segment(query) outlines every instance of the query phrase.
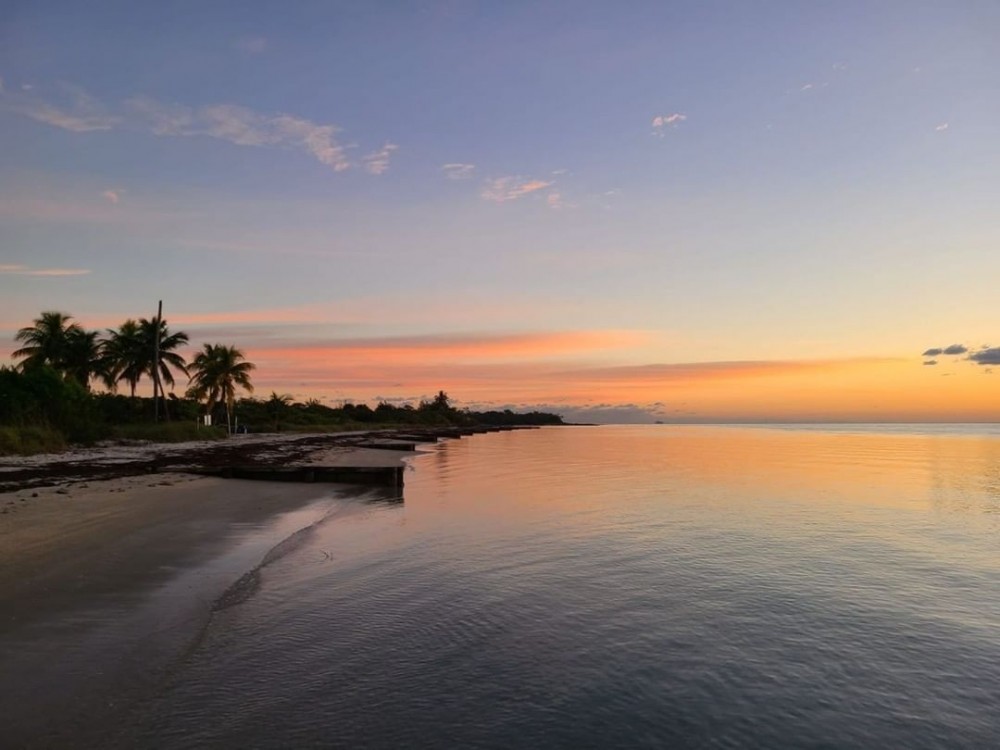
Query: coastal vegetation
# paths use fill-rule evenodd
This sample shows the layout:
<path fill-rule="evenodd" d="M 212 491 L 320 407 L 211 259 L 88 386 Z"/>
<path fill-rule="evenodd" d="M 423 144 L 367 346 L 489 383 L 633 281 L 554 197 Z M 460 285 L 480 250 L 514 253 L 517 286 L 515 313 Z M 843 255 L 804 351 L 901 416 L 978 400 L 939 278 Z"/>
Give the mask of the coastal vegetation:
<path fill-rule="evenodd" d="M 205 343 L 189 362 L 181 352 L 191 341 L 187 333 L 171 330 L 164 319 L 128 319 L 119 326 L 102 332 L 85 329 L 67 313 L 48 310 L 14 335 L 20 347 L 12 353 L 17 366 L 0 366 L 0 455 L 59 451 L 71 444 L 90 444 L 103 440 L 145 440 L 164 442 L 222 438 L 235 431 L 264 432 L 326 432 L 399 426 L 548 425 L 563 424 L 559 415 L 541 412 L 477 411 L 456 408 L 444 390 L 416 404 L 382 401 L 375 406 L 347 401 L 333 407 L 313 398 L 297 403 L 290 394 L 271 393 L 267 399 L 253 398 L 252 374 L 256 367 L 237 346 Z M 172 392 L 152 398 L 136 395 L 141 381 L 155 378 Z M 180 376 L 186 377 L 188 386 L 181 396 L 173 392 Z"/>
<path fill-rule="evenodd" d="M 253 364 L 247 361 L 242 351 L 232 346 L 206 344 L 201 352 L 196 355 L 192 363 L 191 386 L 188 391 L 188 395 L 198 400 L 206 399 L 206 413 L 211 415 L 215 405 L 221 401 L 226 405 L 226 425 L 232 424 L 232 416 L 238 387 L 252 393 L 253 389 L 249 373 L 257 367 Z"/>

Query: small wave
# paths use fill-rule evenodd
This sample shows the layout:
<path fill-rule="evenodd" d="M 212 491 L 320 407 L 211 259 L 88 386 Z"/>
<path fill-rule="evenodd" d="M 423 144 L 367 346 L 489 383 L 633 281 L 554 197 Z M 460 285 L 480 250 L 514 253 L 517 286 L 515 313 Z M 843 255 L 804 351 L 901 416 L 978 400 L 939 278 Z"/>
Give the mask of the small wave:
<path fill-rule="evenodd" d="M 384 500 L 381 494 L 376 490 L 358 497 L 363 503 L 334 504 L 319 518 L 310 524 L 295 531 L 280 541 L 264 554 L 260 562 L 231 585 L 214 601 L 211 609 L 212 613 L 224 610 L 247 601 L 259 590 L 261 571 L 266 567 L 284 558 L 307 543 L 310 537 L 314 535 L 320 526 L 332 520 L 364 511 L 364 503 Z"/>

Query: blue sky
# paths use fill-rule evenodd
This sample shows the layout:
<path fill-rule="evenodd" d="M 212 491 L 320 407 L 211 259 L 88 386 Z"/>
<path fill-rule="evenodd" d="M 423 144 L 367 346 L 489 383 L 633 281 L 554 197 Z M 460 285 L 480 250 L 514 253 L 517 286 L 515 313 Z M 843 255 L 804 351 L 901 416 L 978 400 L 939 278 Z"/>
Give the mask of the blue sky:
<path fill-rule="evenodd" d="M 579 371 L 595 367 L 913 357 L 920 378 L 919 352 L 938 343 L 988 347 L 999 326 L 992 299 L 1000 268 L 995 211 L 1000 155 L 995 143 L 1000 111 L 1000 6 L 993 2 L 294 3 L 13 3 L 0 12 L 0 254 L 0 323 L 6 339 L 43 309 L 65 309 L 93 328 L 151 312 L 158 298 L 196 341 L 228 339 L 265 358 L 274 343 L 294 341 L 321 349 L 353 341 L 471 337 L 617 332 L 619 346 L 598 335 L 567 354 Z M 453 351 L 436 362 L 438 380 L 475 402 L 622 406 L 628 383 L 565 395 L 449 376 L 469 361 Z M 260 375 L 265 386 L 330 398 L 419 397 L 428 382 L 399 368 L 389 385 L 331 372 L 328 378 Z M 641 386 L 625 405 L 647 415 L 672 399 L 676 383 Z M 551 357 L 531 343 L 520 352 L 503 345 L 504 364 L 541 366 Z M 973 365 L 954 374 L 981 375 Z"/>

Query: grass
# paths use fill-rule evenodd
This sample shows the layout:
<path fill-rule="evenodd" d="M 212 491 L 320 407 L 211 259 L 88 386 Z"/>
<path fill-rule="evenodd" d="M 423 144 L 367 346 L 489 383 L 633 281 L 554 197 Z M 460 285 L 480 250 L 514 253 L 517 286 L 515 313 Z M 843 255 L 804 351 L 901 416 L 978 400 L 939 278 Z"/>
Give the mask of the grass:
<path fill-rule="evenodd" d="M 226 438 L 226 430 L 222 427 L 205 427 L 193 422 L 185 421 L 154 424 L 136 424 L 115 426 L 110 429 L 108 438 L 114 440 L 127 440 L 146 441 L 158 443 L 172 443 L 202 440 L 214 440 Z"/>
<path fill-rule="evenodd" d="M 47 427 L 33 426 L 18 427 L 10 426 L 0 426 L 0 455 L 27 455 L 63 451 L 67 446 L 65 438 L 61 432 Z"/>

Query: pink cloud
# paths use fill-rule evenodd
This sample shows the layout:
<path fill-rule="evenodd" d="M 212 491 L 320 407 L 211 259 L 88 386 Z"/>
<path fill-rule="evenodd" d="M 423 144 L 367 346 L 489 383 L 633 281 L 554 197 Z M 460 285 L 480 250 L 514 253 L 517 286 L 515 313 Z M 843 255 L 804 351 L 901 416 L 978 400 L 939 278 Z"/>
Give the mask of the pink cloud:
<path fill-rule="evenodd" d="M 671 127 L 675 127 L 687 119 L 687 115 L 677 112 L 666 115 L 658 115 L 653 118 L 651 123 L 654 130 L 654 134 L 662 135 L 665 129 Z"/>
<path fill-rule="evenodd" d="M 371 174 L 380 175 L 388 170 L 391 156 L 399 148 L 398 145 L 386 142 L 382 148 L 373 153 L 363 157 L 362 161 L 366 170 Z"/>
<path fill-rule="evenodd" d="M 0 265 L 0 274 L 42 277 L 78 276 L 90 274 L 91 270 L 85 269 L 53 268 L 33 268 L 23 265 L 7 264 L 5 265 Z"/>
<path fill-rule="evenodd" d="M 625 348 L 641 345 L 649 339 L 646 333 L 634 331 L 596 331 L 541 332 L 508 334 L 467 334 L 345 339 L 324 341 L 307 344 L 296 343 L 254 348 L 258 355 L 284 360 L 298 360 L 306 367 L 325 367 L 332 363 L 344 363 L 356 358 L 367 364 L 416 364 L 432 361 L 436 358 L 449 362 L 515 359 L 550 359 L 565 355 Z"/>
<path fill-rule="evenodd" d="M 500 203 L 515 200 L 529 194 L 546 188 L 554 184 L 554 181 L 547 181 L 535 179 L 527 179 L 517 176 L 507 176 L 487 181 L 480 195 L 484 199 Z"/>

